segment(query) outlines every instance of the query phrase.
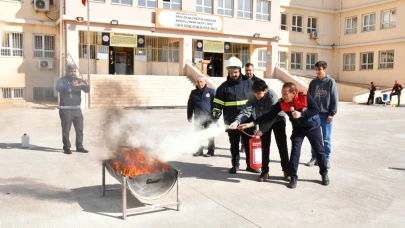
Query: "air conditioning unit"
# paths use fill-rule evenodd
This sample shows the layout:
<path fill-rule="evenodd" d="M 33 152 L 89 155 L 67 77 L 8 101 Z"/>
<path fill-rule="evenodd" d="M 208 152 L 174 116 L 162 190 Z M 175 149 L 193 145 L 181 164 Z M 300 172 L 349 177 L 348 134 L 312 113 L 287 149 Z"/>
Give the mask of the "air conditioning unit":
<path fill-rule="evenodd" d="M 53 69 L 53 60 L 40 60 L 39 63 L 39 68 L 45 70 Z"/>
<path fill-rule="evenodd" d="M 310 38 L 313 39 L 318 39 L 319 37 L 319 32 L 317 31 L 312 31 L 310 34 Z"/>
<path fill-rule="evenodd" d="M 34 0 L 34 7 L 36 11 L 49 11 L 50 5 L 50 0 Z"/>

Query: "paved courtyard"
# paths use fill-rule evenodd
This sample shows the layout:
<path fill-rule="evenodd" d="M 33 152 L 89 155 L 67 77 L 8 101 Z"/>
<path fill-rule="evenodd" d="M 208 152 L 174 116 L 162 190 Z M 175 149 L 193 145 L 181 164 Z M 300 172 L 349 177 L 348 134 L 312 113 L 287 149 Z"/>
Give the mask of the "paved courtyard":
<path fill-rule="evenodd" d="M 286 187 L 287 182 L 283 181 L 277 148 L 274 143 L 271 148 L 270 179 L 262 183 L 256 182 L 258 175 L 242 171 L 233 176 L 226 172 L 230 167 L 230 154 L 227 136 L 224 132 L 216 138 L 216 157 L 208 158 L 191 156 L 192 151 L 175 157 L 172 163 L 182 171 L 180 195 L 181 199 L 181 210 L 177 211 L 173 208 L 128 216 L 127 220 L 121 220 L 121 191 L 109 191 L 106 196 L 101 196 L 101 162 L 111 150 L 112 142 L 106 141 L 104 137 L 117 133 L 105 131 L 110 117 L 105 109 L 83 110 L 85 120 L 84 145 L 91 153 L 83 154 L 74 152 L 70 155 L 63 155 L 60 122 L 57 110 L 29 103 L 0 105 L 0 227 L 186 227 L 241 227 L 245 228 L 254 227 L 405 227 L 405 107 L 398 108 L 340 103 L 339 110 L 334 122 L 332 138 L 333 145 L 330 174 L 331 184 L 327 187 L 321 185 L 317 167 L 308 167 L 304 165 L 310 158 L 309 142 L 305 140 L 303 147 L 297 188 L 293 190 Z M 146 124 L 157 131 L 164 130 L 174 135 L 180 135 L 190 128 L 184 109 L 166 110 L 124 110 L 123 115 L 128 118 L 144 112 L 150 121 Z M 139 201 L 128 192 L 128 208 L 175 200 L 175 189 L 157 201 Z M 25 132 L 30 136 L 30 148 L 20 149 L 21 137 Z M 107 174 L 107 185 L 117 187 L 118 182 Z M 166 139 L 153 139 L 157 147 Z M 74 146 L 74 130 L 71 129 L 71 141 Z M 291 134 L 291 126 L 288 122 L 287 135 Z M 142 140 L 151 140 L 146 134 Z M 245 169 L 244 160 L 240 168 Z"/>

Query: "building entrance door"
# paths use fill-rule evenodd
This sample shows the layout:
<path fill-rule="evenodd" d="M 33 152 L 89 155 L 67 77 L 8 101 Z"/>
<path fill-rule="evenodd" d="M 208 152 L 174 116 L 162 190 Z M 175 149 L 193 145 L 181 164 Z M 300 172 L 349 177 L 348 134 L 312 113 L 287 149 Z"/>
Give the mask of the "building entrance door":
<path fill-rule="evenodd" d="M 223 77 L 223 54 L 221 53 L 216 53 L 204 52 L 203 55 L 204 60 L 210 60 L 210 62 L 207 67 L 207 75 L 211 76 L 212 77 Z"/>
<path fill-rule="evenodd" d="M 116 74 L 123 75 L 127 74 L 126 73 L 126 53 L 124 52 L 116 52 L 115 55 L 115 68 Z"/>

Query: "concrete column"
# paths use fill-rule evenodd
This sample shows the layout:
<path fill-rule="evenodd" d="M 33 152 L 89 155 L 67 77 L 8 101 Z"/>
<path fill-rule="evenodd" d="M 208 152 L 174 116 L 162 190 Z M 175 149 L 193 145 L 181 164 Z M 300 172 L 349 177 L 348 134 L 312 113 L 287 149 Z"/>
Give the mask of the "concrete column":
<path fill-rule="evenodd" d="M 252 0 L 252 20 L 256 20 L 256 14 L 257 0 Z"/>
<path fill-rule="evenodd" d="M 186 67 L 187 60 L 190 60 L 192 63 L 192 51 L 193 53 L 192 46 L 192 38 L 190 37 L 185 37 L 179 41 L 179 74 L 183 76 L 187 76 Z"/>
<path fill-rule="evenodd" d="M 270 45 L 267 46 L 267 50 L 268 60 L 266 64 L 266 73 L 265 77 L 268 78 L 275 78 L 274 71 L 275 67 L 278 62 L 278 42 L 271 42 Z"/>
<path fill-rule="evenodd" d="M 66 24 L 66 41 L 67 53 L 65 54 L 69 53 L 73 59 L 73 60 L 79 69 L 80 68 L 79 63 L 79 38 L 78 31 L 75 24 L 72 24 L 68 22 Z M 82 67 L 86 67 L 88 66 L 84 66 Z"/>
<path fill-rule="evenodd" d="M 217 14 L 218 2 L 219 1 L 212 1 L 212 12 L 215 16 Z"/>

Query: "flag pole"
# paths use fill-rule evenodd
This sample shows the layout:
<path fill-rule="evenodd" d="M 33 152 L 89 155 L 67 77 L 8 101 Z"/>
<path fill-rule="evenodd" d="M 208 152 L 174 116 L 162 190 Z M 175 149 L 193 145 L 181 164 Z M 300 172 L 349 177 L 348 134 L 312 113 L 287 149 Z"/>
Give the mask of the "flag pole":
<path fill-rule="evenodd" d="M 87 6 L 87 58 L 88 62 L 87 71 L 87 78 L 88 84 L 90 81 L 90 45 L 90 1 L 88 0 L 86 0 Z M 86 108 L 89 108 L 90 104 L 89 103 L 89 95 L 90 97 L 89 93 L 86 97 L 87 102 L 86 103 Z"/>

